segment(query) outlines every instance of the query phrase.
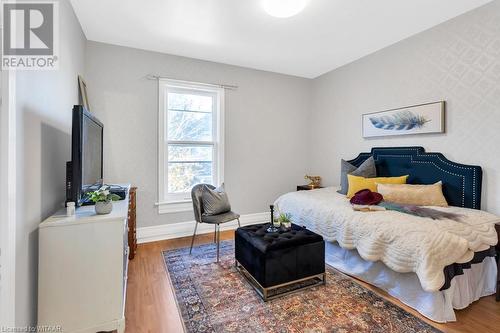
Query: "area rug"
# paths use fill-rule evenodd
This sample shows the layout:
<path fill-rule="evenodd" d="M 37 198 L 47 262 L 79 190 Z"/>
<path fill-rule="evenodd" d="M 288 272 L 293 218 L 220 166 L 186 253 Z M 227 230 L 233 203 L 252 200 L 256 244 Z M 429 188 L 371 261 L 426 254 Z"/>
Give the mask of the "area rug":
<path fill-rule="evenodd" d="M 234 241 L 223 241 L 221 245 L 221 261 L 216 263 L 216 244 L 206 244 L 194 248 L 191 256 L 188 248 L 165 251 L 163 255 L 175 292 L 176 298 L 187 332 L 246 332 L 250 333 L 267 332 L 294 333 L 300 332 L 441 332 L 423 321 L 358 284 L 352 279 L 327 266 L 327 285 L 313 287 L 266 303 L 256 293 L 246 280 L 234 267 Z"/>

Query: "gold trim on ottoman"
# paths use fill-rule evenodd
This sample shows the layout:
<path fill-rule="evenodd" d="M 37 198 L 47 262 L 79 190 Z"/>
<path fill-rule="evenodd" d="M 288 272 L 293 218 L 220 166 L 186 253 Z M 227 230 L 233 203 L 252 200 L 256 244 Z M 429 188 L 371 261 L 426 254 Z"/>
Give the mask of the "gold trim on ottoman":
<path fill-rule="evenodd" d="M 235 262 L 235 266 L 242 276 L 244 276 L 249 283 L 254 289 L 261 298 L 266 302 L 273 299 L 291 294 L 300 291 L 313 287 L 326 284 L 326 272 L 310 276 L 270 287 L 265 288 L 246 270 L 244 266 L 240 264 L 236 259 Z M 295 284 L 313 279 L 317 280 L 317 282 L 300 287 L 296 288 L 292 290 L 276 294 L 269 296 L 269 292 L 274 290 Z"/>

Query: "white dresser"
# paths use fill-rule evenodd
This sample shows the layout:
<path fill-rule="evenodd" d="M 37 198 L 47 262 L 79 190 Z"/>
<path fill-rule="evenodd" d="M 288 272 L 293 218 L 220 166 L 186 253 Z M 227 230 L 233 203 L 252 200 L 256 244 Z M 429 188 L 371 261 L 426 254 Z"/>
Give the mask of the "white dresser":
<path fill-rule="evenodd" d="M 62 210 L 40 224 L 39 229 L 39 269 L 38 292 L 38 325 L 61 326 L 60 332 L 80 332 L 91 333 L 116 330 L 120 333 L 125 330 L 125 306 L 128 260 L 127 221 L 129 205 L 128 193 L 127 198 L 113 203 L 113 211 L 107 215 L 95 215 L 94 206 L 86 206 L 78 208 L 74 217 L 66 217 L 66 211 Z"/>

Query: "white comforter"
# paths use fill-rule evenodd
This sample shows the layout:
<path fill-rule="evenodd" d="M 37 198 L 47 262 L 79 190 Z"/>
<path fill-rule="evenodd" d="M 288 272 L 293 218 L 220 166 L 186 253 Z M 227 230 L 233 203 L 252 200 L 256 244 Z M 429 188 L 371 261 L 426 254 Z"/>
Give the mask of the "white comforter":
<path fill-rule="evenodd" d="M 416 272 L 424 291 L 437 291 L 442 287 L 445 281 L 443 270 L 445 266 L 455 263 L 463 263 L 471 260 L 475 252 L 485 250 L 497 243 L 497 235 L 493 224 L 500 222 L 499 217 L 483 211 L 454 207 L 431 207 L 435 209 L 444 210 L 464 215 L 460 222 L 449 220 L 434 220 L 393 211 L 365 212 L 354 211 L 345 196 L 337 193 L 337 188 L 331 187 L 312 191 L 303 191 L 288 193 L 278 198 L 275 203 L 280 212 L 292 213 L 292 221 L 322 235 L 328 241 L 336 241 L 345 249 L 356 249 L 363 259 L 371 261 L 381 261 L 393 270 L 401 273 Z"/>

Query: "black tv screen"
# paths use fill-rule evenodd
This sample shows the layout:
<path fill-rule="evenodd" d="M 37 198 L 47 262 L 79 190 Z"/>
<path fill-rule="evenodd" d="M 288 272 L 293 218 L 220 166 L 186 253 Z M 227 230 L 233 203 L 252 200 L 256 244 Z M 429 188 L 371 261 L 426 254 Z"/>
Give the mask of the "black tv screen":
<path fill-rule="evenodd" d="M 78 206 L 87 203 L 85 193 L 91 190 L 95 190 L 101 186 L 103 181 L 103 124 L 92 114 L 81 105 L 76 105 L 73 107 L 72 130 L 72 160 L 67 164 L 66 201 L 68 202 L 72 201 Z"/>

